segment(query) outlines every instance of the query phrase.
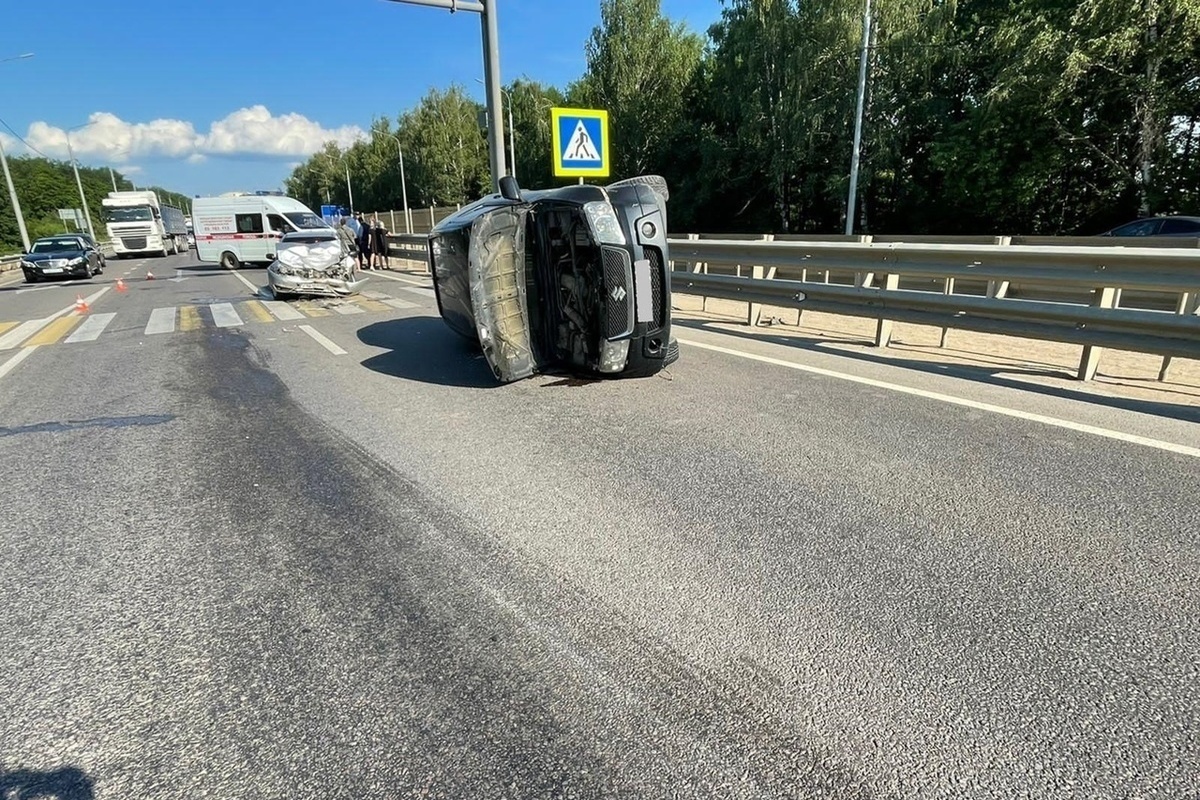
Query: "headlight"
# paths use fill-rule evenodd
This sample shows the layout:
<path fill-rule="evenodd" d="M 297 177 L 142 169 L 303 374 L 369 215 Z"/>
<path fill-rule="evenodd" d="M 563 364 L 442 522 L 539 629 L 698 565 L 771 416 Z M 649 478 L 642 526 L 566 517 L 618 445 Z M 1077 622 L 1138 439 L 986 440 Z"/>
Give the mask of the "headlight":
<path fill-rule="evenodd" d="M 600 372 L 611 373 L 620 372 L 626 366 L 630 342 L 629 338 L 614 342 L 606 341 L 602 344 L 598 368 Z"/>
<path fill-rule="evenodd" d="M 271 269 L 278 274 L 285 275 L 292 275 L 293 273 L 292 269 L 277 259 L 271 266 Z"/>
<path fill-rule="evenodd" d="M 347 255 L 342 259 L 340 263 L 343 268 L 352 273 L 357 265 L 355 259 L 351 256 Z"/>
<path fill-rule="evenodd" d="M 626 240 L 618 219 L 612 207 L 608 202 L 600 201 L 594 201 L 584 204 L 584 211 L 594 234 L 600 242 L 619 245 L 626 245 Z"/>
<path fill-rule="evenodd" d="M 35 265 L 31 262 L 26 261 L 21 259 L 20 264 L 20 268 L 26 268 L 30 269 L 35 268 Z"/>
<path fill-rule="evenodd" d="M 76 266 L 84 263 L 86 259 L 83 257 L 77 257 L 72 259 L 68 262 L 67 266 Z"/>

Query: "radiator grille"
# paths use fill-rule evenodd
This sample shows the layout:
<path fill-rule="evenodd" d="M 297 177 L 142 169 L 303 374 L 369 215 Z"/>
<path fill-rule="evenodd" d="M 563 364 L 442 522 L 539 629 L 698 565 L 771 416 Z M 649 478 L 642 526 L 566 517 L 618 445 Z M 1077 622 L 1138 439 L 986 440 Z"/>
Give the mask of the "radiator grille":
<path fill-rule="evenodd" d="M 658 248 L 650 247 L 643 247 L 643 258 L 650 262 L 650 275 L 654 318 L 653 323 L 656 328 L 662 327 L 664 316 L 663 280 L 662 257 Z"/>
<path fill-rule="evenodd" d="M 630 257 L 624 250 L 617 248 L 603 247 L 604 282 L 603 289 L 606 309 L 605 322 L 605 338 L 611 338 L 621 336 L 631 330 L 632 302 L 633 300 L 628 283 L 628 276 L 630 272 Z"/>

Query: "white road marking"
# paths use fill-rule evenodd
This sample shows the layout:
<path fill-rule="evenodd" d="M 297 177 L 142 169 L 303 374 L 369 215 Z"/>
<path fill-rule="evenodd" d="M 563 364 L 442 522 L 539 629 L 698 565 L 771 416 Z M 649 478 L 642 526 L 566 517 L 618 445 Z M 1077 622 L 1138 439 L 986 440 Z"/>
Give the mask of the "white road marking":
<path fill-rule="evenodd" d="M 237 270 L 231 270 L 230 272 L 239 280 L 250 289 L 252 293 L 257 295 L 259 292 L 259 287 L 245 277 Z"/>
<path fill-rule="evenodd" d="M 399 299 L 387 298 L 380 301 L 396 309 L 410 309 L 419 307 L 419 304 Z"/>
<path fill-rule="evenodd" d="M 334 355 L 345 355 L 347 352 L 315 329 L 308 325 L 299 325 L 299 329 L 303 331 L 315 341 Z"/>
<path fill-rule="evenodd" d="M 20 350 L 4 363 L 0 365 L 0 377 L 5 376 L 30 355 L 35 350 L 39 347 L 35 345 Z"/>
<path fill-rule="evenodd" d="M 263 305 L 278 319 L 282 321 L 301 319 L 305 318 L 305 315 L 293 308 L 285 302 L 276 300 L 262 300 Z"/>
<path fill-rule="evenodd" d="M 381 292 L 373 291 L 361 291 L 360 294 L 368 299 L 383 300 L 389 299 L 391 296 Z"/>
<path fill-rule="evenodd" d="M 60 317 L 75 311 L 75 303 L 45 318 L 23 322 L 14 329 L 0 337 L 0 350 L 12 349 L 39 331 L 51 322 Z M 105 287 L 83 299 L 89 306 L 107 291 L 109 287 Z"/>
<path fill-rule="evenodd" d="M 426 287 L 405 286 L 400 289 L 402 290 L 417 294 L 427 299 L 434 296 L 434 289 Z"/>
<path fill-rule="evenodd" d="M 116 313 L 104 313 L 90 316 L 70 335 L 65 339 L 65 343 L 72 343 L 88 341 L 95 341 L 115 317 Z"/>
<path fill-rule="evenodd" d="M 239 326 L 244 324 L 242 320 L 233 307 L 231 303 L 214 303 L 209 306 L 214 322 L 217 327 L 226 327 Z"/>
<path fill-rule="evenodd" d="M 378 277 L 386 279 L 415 285 L 431 289 L 430 284 L 426 281 L 415 280 L 399 276 L 391 275 L 384 272 L 372 272 L 372 277 Z"/>
<path fill-rule="evenodd" d="M 174 332 L 175 328 L 176 314 L 176 307 L 171 307 L 157 308 L 152 311 L 148 322 L 144 331 L 144 335 L 150 335 Z"/>
<path fill-rule="evenodd" d="M 345 315 L 348 315 L 365 313 L 365 310 L 355 305 L 349 304 L 345 304 L 341 305 L 333 306 L 333 310 L 337 313 Z"/>
<path fill-rule="evenodd" d="M 51 289 L 60 288 L 67 285 L 66 283 L 58 283 L 54 284 L 51 284 L 40 286 L 18 289 L 14 294 L 19 295 L 27 293 L 43 291 Z"/>
<path fill-rule="evenodd" d="M 1083 433 L 1154 448 L 1186 456 L 1200 458 L 1200 448 L 1150 438 L 1057 418 L 939 393 L 821 368 L 733 349 L 679 338 L 679 343 L 712 351 L 832 378 L 839 379 L 886 390 L 1057 427 Z"/>

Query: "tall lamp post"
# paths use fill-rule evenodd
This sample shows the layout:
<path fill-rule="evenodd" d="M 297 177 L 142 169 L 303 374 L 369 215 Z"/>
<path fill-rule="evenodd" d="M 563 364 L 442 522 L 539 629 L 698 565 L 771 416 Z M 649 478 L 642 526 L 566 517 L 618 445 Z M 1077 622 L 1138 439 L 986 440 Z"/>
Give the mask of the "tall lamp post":
<path fill-rule="evenodd" d="M 354 205 L 352 189 L 348 163 L 344 154 L 338 156 L 342 161 L 345 171 L 345 177 L 351 214 L 354 212 Z M 331 163 L 335 163 L 332 156 L 328 153 L 325 154 L 330 157 Z"/>
<path fill-rule="evenodd" d="M 507 90 L 501 87 L 500 91 L 504 97 L 507 103 L 508 128 L 510 157 L 509 174 L 515 179 L 517 178 L 516 167 L 515 138 L 515 127 L 513 123 L 513 103 L 511 93 Z M 477 78 L 476 82 L 483 84 L 483 80 Z"/>
<path fill-rule="evenodd" d="M 70 128 L 65 131 L 69 155 L 87 224 L 89 234 L 95 241 L 95 236 L 94 229 L 78 169 L 77 162 L 73 154 L 73 148 L 71 143 L 70 134 L 71 130 L 76 130 L 91 124 L 90 122 Z"/>
<path fill-rule="evenodd" d="M 1 142 L 0 145 L 0 164 L 2 168 L 9 193 L 12 206 L 16 217 L 24 251 L 28 252 L 31 246 L 23 215 L 11 176 L 6 156 Z M 26 53 L 16 56 L 0 59 L 0 62 L 32 58 L 34 53 Z"/>
<path fill-rule="evenodd" d="M 405 230 L 406 234 L 411 234 L 411 218 L 408 205 L 407 196 L 404 160 L 401 141 L 398 134 L 391 135 L 397 141 L 402 191 L 403 210 L 405 221 Z"/>

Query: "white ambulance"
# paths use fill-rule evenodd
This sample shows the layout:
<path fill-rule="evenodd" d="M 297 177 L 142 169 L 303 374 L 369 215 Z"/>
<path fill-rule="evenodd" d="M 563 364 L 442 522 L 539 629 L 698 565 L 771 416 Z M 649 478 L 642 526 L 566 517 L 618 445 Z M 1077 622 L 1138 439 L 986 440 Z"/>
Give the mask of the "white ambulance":
<path fill-rule="evenodd" d="M 269 265 L 274 259 L 278 244 L 283 235 L 292 231 L 312 229 L 328 229 L 326 222 L 297 199 L 275 195 L 235 194 L 195 199 L 192 204 L 192 220 L 199 261 L 218 262 L 227 269 L 235 269 L 244 263 Z"/>

